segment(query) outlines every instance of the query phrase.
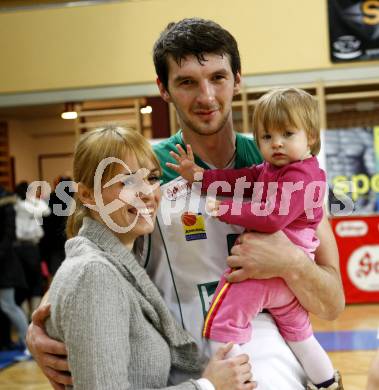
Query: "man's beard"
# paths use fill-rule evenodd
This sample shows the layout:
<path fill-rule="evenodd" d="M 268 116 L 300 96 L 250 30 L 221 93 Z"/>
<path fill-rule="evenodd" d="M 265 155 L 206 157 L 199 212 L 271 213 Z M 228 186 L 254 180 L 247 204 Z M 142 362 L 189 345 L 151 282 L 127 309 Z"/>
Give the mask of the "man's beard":
<path fill-rule="evenodd" d="M 205 129 L 201 126 L 198 126 L 190 120 L 183 120 L 184 125 L 185 124 L 186 128 L 201 136 L 209 136 L 214 135 L 222 131 L 229 118 L 230 112 L 221 118 L 219 124 L 213 131 L 209 131 Z"/>

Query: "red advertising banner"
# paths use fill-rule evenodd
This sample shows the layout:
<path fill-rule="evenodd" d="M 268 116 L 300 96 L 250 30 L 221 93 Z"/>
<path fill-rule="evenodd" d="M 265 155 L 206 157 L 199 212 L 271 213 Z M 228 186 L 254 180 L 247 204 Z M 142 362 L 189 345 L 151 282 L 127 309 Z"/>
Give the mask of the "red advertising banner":
<path fill-rule="evenodd" d="M 379 215 L 373 216 L 356 216 L 333 218 L 331 222 L 338 246 L 340 257 L 340 263 L 342 279 L 346 298 L 346 303 L 379 303 Z"/>

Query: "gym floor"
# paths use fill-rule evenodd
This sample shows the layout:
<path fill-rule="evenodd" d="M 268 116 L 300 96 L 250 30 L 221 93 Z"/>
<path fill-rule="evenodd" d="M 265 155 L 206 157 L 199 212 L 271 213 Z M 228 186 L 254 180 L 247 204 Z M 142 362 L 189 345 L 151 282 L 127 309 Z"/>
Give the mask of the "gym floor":
<path fill-rule="evenodd" d="M 345 390 L 364 390 L 366 385 L 368 368 L 379 346 L 379 304 L 372 304 L 368 305 L 348 305 L 343 313 L 337 320 L 331 322 L 312 317 L 312 324 L 317 337 L 328 352 L 335 367 L 339 369 L 342 374 Z M 0 371 L 0 390 L 46 390 L 52 388 L 34 361 L 29 361 L 14 364 Z"/>

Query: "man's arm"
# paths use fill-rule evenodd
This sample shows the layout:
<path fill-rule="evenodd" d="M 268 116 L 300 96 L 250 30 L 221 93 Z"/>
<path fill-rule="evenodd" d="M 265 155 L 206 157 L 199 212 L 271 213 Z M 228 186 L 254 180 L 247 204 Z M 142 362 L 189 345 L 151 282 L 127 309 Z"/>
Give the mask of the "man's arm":
<path fill-rule="evenodd" d="M 50 305 L 44 304 L 47 300 L 47 295 L 46 293 L 40 306 L 33 314 L 32 322 L 29 326 L 26 341 L 29 349 L 37 363 L 55 390 L 64 390 L 66 385 L 72 384 L 72 379 L 69 373 L 69 369 L 67 359 L 67 352 L 64 344 L 52 339 L 47 335 L 44 324 L 47 318 L 50 314 Z"/>
<path fill-rule="evenodd" d="M 339 267 L 339 257 L 336 242 L 330 225 L 325 214 L 317 230 L 317 235 L 320 240 L 320 245 L 316 252 L 315 262 L 311 261 L 307 255 L 293 244 L 281 231 L 273 234 L 253 233 L 244 233 L 241 237 L 241 243 L 234 246 L 228 259 L 228 265 L 232 268 L 241 268 L 234 271 L 227 277 L 230 282 L 238 282 L 249 278 L 264 279 L 275 277 L 282 277 L 288 285 L 305 309 L 323 319 L 330 320 L 337 318 L 344 308 L 345 303 Z"/>

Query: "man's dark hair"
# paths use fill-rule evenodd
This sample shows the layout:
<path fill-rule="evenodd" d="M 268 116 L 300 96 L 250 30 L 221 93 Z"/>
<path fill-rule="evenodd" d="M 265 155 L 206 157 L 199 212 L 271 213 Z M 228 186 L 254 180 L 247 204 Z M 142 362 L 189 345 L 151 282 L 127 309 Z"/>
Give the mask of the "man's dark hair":
<path fill-rule="evenodd" d="M 168 89 L 168 59 L 170 55 L 179 64 L 187 55 L 195 55 L 201 65 L 206 61 L 204 54 L 209 53 L 224 55 L 228 55 L 234 76 L 241 71 L 240 57 L 236 40 L 229 32 L 213 21 L 196 18 L 188 18 L 175 23 L 170 23 L 162 33 L 156 42 L 153 49 L 153 56 L 155 68 L 158 77 L 166 89 Z"/>

